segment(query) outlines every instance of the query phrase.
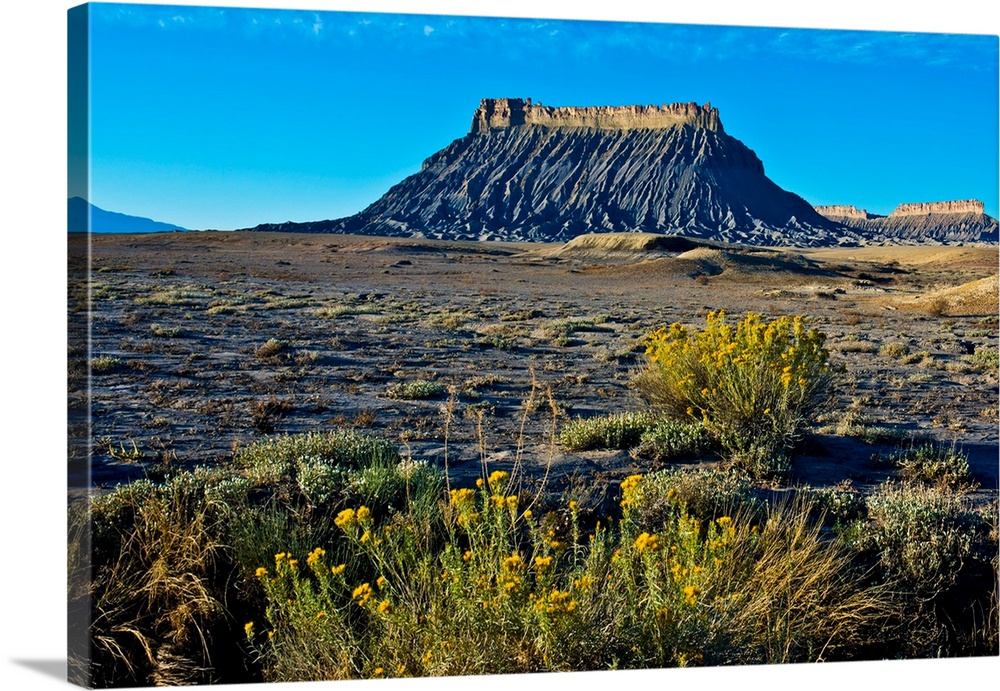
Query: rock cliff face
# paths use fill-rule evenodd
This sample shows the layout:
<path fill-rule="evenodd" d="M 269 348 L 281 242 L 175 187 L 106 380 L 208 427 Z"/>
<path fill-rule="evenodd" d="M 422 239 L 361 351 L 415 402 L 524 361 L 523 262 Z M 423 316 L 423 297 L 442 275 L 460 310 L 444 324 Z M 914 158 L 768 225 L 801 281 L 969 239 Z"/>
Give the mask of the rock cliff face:
<path fill-rule="evenodd" d="M 962 200 L 958 201 L 932 202 L 928 203 L 906 203 L 898 205 L 894 211 L 890 213 L 890 217 L 936 214 L 984 214 L 984 204 L 977 200 Z"/>
<path fill-rule="evenodd" d="M 839 205 L 815 207 L 818 212 L 833 221 L 849 227 L 870 241 L 886 241 L 908 243 L 924 243 L 947 244 L 961 242 L 996 243 L 1000 239 L 997 220 L 985 214 L 983 202 L 976 200 L 961 200 L 923 203 L 907 203 L 898 205 L 888 216 L 868 214 L 851 206 Z"/>
<path fill-rule="evenodd" d="M 835 220 L 840 219 L 852 219 L 867 220 L 874 217 L 865 210 L 849 205 L 831 205 L 827 206 L 818 206 L 814 207 L 816 211 L 825 217 Z"/>
<path fill-rule="evenodd" d="M 584 233 L 645 231 L 755 245 L 770 244 L 814 246 L 858 241 L 859 235 L 817 213 L 805 200 L 780 188 L 765 176 L 763 164 L 753 151 L 724 131 L 716 108 L 688 103 L 654 106 L 555 108 L 520 99 L 484 99 L 474 114 L 470 133 L 428 158 L 420 171 L 391 188 L 383 197 L 355 216 L 332 221 L 260 225 L 255 230 L 346 233 L 450 239 L 563 242 Z"/>
<path fill-rule="evenodd" d="M 531 99 L 484 99 L 474 115 L 471 134 L 482 134 L 493 130 L 525 125 L 573 129 L 588 128 L 607 130 L 652 129 L 667 129 L 684 125 L 721 132 L 722 126 L 717 110 L 706 104 L 700 107 L 694 103 L 665 104 L 661 106 L 649 105 L 582 107 L 550 107 L 532 103 Z"/>

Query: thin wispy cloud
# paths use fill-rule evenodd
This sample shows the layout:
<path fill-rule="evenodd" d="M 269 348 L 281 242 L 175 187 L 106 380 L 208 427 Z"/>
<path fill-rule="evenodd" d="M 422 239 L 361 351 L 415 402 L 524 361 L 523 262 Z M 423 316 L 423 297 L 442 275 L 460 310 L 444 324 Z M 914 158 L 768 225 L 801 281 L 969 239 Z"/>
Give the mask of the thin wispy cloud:
<path fill-rule="evenodd" d="M 417 42 L 433 34 L 435 49 L 490 46 L 502 38 L 503 49 L 510 55 L 528 54 L 545 56 L 592 51 L 618 50 L 634 56 L 677 64 L 735 60 L 748 54 L 767 55 L 780 59 L 863 65 L 888 61 L 976 70 L 997 69 L 997 39 L 990 36 L 885 32 L 846 30 L 677 25 L 650 23 L 447 16 L 197 7 L 184 8 L 182 13 L 170 6 L 97 4 L 92 8 L 100 22 L 173 28 L 261 32 L 305 34 L 329 41 L 348 40 L 353 44 L 395 45 L 419 51 L 429 46 Z"/>

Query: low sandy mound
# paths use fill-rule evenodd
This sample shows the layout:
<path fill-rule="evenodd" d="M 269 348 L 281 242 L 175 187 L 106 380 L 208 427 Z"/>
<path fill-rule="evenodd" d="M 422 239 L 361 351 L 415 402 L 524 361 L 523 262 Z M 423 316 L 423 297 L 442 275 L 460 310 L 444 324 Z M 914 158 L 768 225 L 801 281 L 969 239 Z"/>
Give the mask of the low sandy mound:
<path fill-rule="evenodd" d="M 984 316 L 997 314 L 1000 307 L 1000 276 L 996 275 L 930 293 L 913 300 L 912 305 L 920 309 L 933 313 L 956 316 Z"/>
<path fill-rule="evenodd" d="M 711 275 L 719 275 L 725 273 L 744 275 L 765 274 L 789 274 L 793 275 L 822 273 L 816 264 L 798 253 L 768 250 L 724 250 L 701 247 L 680 254 L 676 259 L 697 262 L 702 268 L 704 274 Z"/>
<path fill-rule="evenodd" d="M 625 261 L 647 260 L 651 257 L 672 255 L 700 247 L 703 243 L 682 237 L 640 232 L 619 232 L 617 233 L 594 233 L 577 236 L 565 244 L 546 253 L 549 256 L 598 262 L 604 261 L 618 263 Z"/>
<path fill-rule="evenodd" d="M 697 247 L 675 255 L 665 256 L 624 266 L 614 266 L 590 267 L 590 271 L 612 272 L 619 279 L 683 277 L 703 280 L 714 277 L 723 281 L 729 280 L 757 285 L 799 285 L 805 280 L 814 282 L 818 276 L 833 277 L 837 275 L 822 270 L 815 263 L 796 253 L 783 251 L 743 248 L 737 249 L 722 249 L 711 247 Z"/>

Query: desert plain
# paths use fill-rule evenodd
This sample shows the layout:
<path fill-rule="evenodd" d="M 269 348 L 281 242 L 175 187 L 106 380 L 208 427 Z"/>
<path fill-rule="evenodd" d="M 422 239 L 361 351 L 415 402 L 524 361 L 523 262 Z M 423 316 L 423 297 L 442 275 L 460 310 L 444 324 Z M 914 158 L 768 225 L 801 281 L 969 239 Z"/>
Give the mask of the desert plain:
<path fill-rule="evenodd" d="M 347 428 L 397 440 L 404 456 L 447 469 L 453 484 L 470 486 L 484 469 L 507 469 L 516 463 L 549 492 L 590 492 L 594 506 L 611 500 L 622 478 L 657 465 L 626 450 L 569 451 L 558 443 L 558 431 L 571 420 L 647 408 L 630 382 L 645 365 L 644 337 L 674 321 L 701 328 L 709 311 L 724 310 L 735 323 L 751 310 L 770 317 L 801 314 L 826 335 L 832 361 L 843 366 L 833 397 L 793 457 L 790 475 L 771 491 L 849 483 L 864 492 L 900 472 L 877 459 L 880 453 L 925 439 L 955 446 L 967 455 L 978 501 L 996 497 L 998 480 L 997 246 L 874 246 L 813 249 L 670 245 L 644 234 L 584 236 L 566 244 L 463 242 L 333 235 L 247 232 L 192 232 L 135 235 L 70 235 L 71 275 L 86 276 L 89 244 L 89 306 L 86 282 L 71 283 L 69 310 L 91 316 L 90 352 L 81 343 L 70 347 L 70 409 L 84 407 L 88 357 L 92 366 L 89 446 L 70 458 L 70 494 L 104 490 L 143 476 L 162 477 L 180 469 L 231 463 L 234 450 L 264 436 Z M 712 464 L 705 458 L 676 463 Z"/>

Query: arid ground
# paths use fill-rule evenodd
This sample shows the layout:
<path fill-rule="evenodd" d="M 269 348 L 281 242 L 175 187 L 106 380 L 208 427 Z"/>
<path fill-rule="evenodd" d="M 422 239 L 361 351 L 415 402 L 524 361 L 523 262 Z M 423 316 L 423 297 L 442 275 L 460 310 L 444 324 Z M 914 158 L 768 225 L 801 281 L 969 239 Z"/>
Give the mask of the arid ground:
<path fill-rule="evenodd" d="M 569 419 L 645 408 L 629 382 L 644 362 L 643 337 L 659 326 L 679 321 L 698 328 L 711 310 L 725 309 L 735 322 L 751 309 L 769 316 L 805 314 L 826 335 L 833 359 L 846 367 L 832 405 L 793 461 L 791 484 L 821 486 L 848 480 L 862 488 L 880 483 L 897 471 L 871 460 L 880 450 L 878 435 L 844 434 L 849 427 L 887 427 L 895 441 L 925 437 L 959 446 L 967 455 L 981 494 L 996 494 L 998 472 L 997 247 L 882 247 L 788 250 L 696 248 L 682 254 L 641 248 L 642 242 L 599 241 L 554 245 L 424 241 L 329 235 L 206 232 L 141 235 L 101 235 L 92 237 L 92 474 L 88 483 L 85 458 L 70 459 L 71 487 L 107 487 L 165 469 L 229 463 L 234 449 L 264 435 L 352 427 L 396 439 L 414 459 L 447 466 L 454 482 L 471 482 L 487 461 L 491 469 L 507 467 L 520 457 L 530 473 L 556 489 L 569 480 L 599 489 L 647 466 L 624 451 L 568 452 L 553 442 L 553 431 Z M 80 347 L 70 352 L 71 381 L 85 377 L 88 353 Z M 410 398 L 403 385 L 422 380 L 425 398 Z M 86 310 L 85 297 L 71 294 L 70 310 Z"/>

